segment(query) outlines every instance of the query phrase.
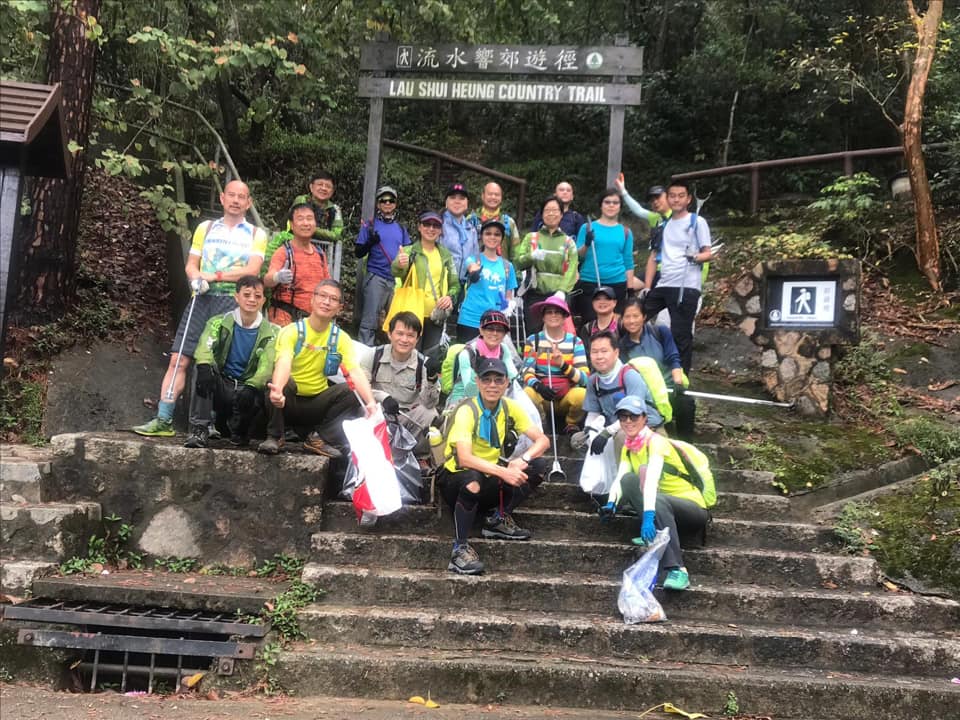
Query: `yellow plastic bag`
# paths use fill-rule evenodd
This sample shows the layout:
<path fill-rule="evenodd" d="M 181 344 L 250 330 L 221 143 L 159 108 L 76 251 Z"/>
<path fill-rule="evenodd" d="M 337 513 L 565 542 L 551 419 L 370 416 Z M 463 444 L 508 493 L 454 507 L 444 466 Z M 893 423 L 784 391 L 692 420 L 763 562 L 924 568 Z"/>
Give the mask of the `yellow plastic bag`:
<path fill-rule="evenodd" d="M 412 312 L 419 319 L 423 321 L 426 296 L 424 289 L 418 286 L 416 268 L 411 260 L 406 280 L 403 285 L 395 290 L 382 327 L 384 333 L 389 333 L 389 322 L 398 313 L 404 311 Z"/>

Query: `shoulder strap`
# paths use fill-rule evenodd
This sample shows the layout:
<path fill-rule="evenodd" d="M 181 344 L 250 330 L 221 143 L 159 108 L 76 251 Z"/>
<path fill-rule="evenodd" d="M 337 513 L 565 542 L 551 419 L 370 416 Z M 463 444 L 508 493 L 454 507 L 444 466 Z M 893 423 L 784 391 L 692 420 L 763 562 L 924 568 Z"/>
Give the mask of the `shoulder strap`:
<path fill-rule="evenodd" d="M 372 386 L 375 383 L 381 361 L 382 361 L 383 351 L 383 346 L 378 346 L 374 351 L 374 352 L 371 370 L 371 378 L 370 382 Z"/>
<path fill-rule="evenodd" d="M 339 341 L 340 327 L 335 323 L 331 323 L 330 327 L 330 331 L 327 348 L 328 352 L 335 352 Z"/>
<path fill-rule="evenodd" d="M 418 359 L 416 371 L 416 391 L 418 395 L 421 391 L 422 387 L 422 379 L 423 371 L 425 364 L 425 358 L 423 354 L 418 352 Z"/>
<path fill-rule="evenodd" d="M 305 342 L 306 329 L 305 326 L 305 320 L 303 318 L 296 320 L 297 340 L 294 349 L 294 356 L 298 355 L 301 351 Z"/>
<path fill-rule="evenodd" d="M 649 321 L 645 324 L 649 331 L 658 342 L 662 344 L 662 335 L 660 330 L 656 323 L 651 321 Z"/>

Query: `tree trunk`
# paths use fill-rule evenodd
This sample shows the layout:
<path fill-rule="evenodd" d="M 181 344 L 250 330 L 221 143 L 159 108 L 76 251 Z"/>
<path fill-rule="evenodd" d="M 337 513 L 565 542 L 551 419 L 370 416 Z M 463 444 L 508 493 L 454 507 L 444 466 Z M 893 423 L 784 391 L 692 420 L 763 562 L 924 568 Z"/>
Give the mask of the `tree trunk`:
<path fill-rule="evenodd" d="M 96 39 L 87 39 L 88 19 L 99 17 L 100 0 L 50 0 L 52 26 L 48 51 L 48 83 L 62 83 L 62 104 L 66 140 L 82 147 L 70 156 L 67 179 L 41 178 L 35 182 L 32 193 L 33 227 L 24 249 L 19 280 L 20 309 L 47 315 L 62 312 L 74 298 L 76 286 L 76 249 L 85 167 L 85 149 L 88 139 L 98 45 Z"/>
<path fill-rule="evenodd" d="M 907 10 L 916 28 L 918 44 L 913 63 L 912 74 L 906 97 L 902 135 L 905 160 L 909 176 L 915 208 L 916 226 L 916 255 L 919 269 L 934 290 L 940 291 L 940 262 L 939 242 L 932 199 L 922 146 L 922 128 L 924 95 L 929 74 L 935 54 L 939 25 L 943 8 L 943 0 L 930 0 L 923 16 L 918 15 L 912 0 L 905 0 Z"/>

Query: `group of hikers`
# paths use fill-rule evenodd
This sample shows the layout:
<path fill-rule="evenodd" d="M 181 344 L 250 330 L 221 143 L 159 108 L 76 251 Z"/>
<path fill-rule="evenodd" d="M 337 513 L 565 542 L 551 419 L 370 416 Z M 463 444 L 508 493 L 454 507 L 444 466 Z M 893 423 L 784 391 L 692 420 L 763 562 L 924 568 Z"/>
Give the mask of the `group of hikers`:
<path fill-rule="evenodd" d="M 335 461 L 349 457 L 343 421 L 380 412 L 412 433 L 422 465 L 434 472 L 440 495 L 453 510 L 455 539 L 448 569 L 461 574 L 481 574 L 485 566 L 467 539 L 480 512 L 483 537 L 526 541 L 532 533 L 518 525 L 512 513 L 549 474 L 547 454 L 560 431 L 585 458 L 581 486 L 597 498 L 602 518 L 620 511 L 636 513 L 640 524 L 635 545 L 651 543 L 658 529 L 669 528 L 671 541 L 662 559 L 666 588 L 682 590 L 690 584 L 680 550 L 680 536 L 702 532 L 709 518 L 707 493 L 688 455 L 696 449 L 667 435 L 688 439 L 694 427 L 694 403 L 685 393 L 705 266 L 713 257 L 708 223 L 689 209 L 694 197 L 683 180 L 648 189 L 645 207 L 631 197 L 621 177 L 599 197 L 594 219 L 575 210 L 573 185 L 562 181 L 541 205 L 527 233 L 501 207 L 503 192 L 495 182 L 483 186 L 480 208 L 471 213 L 467 186 L 457 181 L 446 189 L 443 211 L 420 211 L 414 233 L 400 222 L 398 192 L 387 184 L 376 190 L 374 217 L 362 223 L 353 246 L 359 265 L 356 342 L 335 322 L 344 305 L 343 289 L 330 273 L 329 248 L 344 241 L 342 212 L 334 202 L 335 180 L 320 171 L 290 207 L 285 229 L 271 236 L 245 219 L 252 202 L 248 186 L 236 179 L 220 195 L 224 216 L 196 227 L 185 270 L 192 296 L 177 328 L 155 418 L 132 429 L 144 436 L 172 437 L 175 403 L 191 378 L 188 447 L 202 448 L 221 435 L 236 447 L 248 447 L 259 415 L 265 416 L 266 436 L 257 451 L 274 456 L 291 441 Z M 649 255 L 638 273 L 633 232 L 620 218 L 622 204 L 650 226 Z"/>

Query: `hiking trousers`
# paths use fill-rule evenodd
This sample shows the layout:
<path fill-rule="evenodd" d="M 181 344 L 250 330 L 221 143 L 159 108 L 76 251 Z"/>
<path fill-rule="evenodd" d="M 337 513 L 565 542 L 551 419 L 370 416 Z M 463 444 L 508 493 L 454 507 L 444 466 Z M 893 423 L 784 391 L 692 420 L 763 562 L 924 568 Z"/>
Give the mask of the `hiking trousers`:
<path fill-rule="evenodd" d="M 271 438 L 284 438 L 286 426 L 316 431 L 324 441 L 341 446 L 346 445 L 346 438 L 342 429 L 342 421 L 359 416 L 360 407 L 355 395 L 345 383 L 329 384 L 327 389 L 315 396 L 306 396 L 298 395 L 296 382 L 291 377 L 284 388 L 285 406 L 279 409 L 268 400 L 266 404 L 268 415 L 267 433 Z"/>
<path fill-rule="evenodd" d="M 212 422 L 215 413 L 216 427 L 222 434 L 226 432 L 243 436 L 247 435 L 253 420 L 259 411 L 263 409 L 264 395 L 263 391 L 257 391 L 246 400 L 245 395 L 238 392 L 245 385 L 238 380 L 223 375 L 215 368 L 215 384 L 213 394 L 209 397 L 200 397 L 196 390 L 196 365 L 192 372 L 192 384 L 193 388 L 190 407 L 190 425 L 208 426 Z"/>
<path fill-rule="evenodd" d="M 656 286 L 647 295 L 644 302 L 644 315 L 649 318 L 655 318 L 665 308 L 670 316 L 670 327 L 678 349 L 683 370 L 689 376 L 692 362 L 693 328 L 701 295 L 700 291 L 694 288 L 684 288 L 682 302 L 680 298 L 681 288 Z"/>
<path fill-rule="evenodd" d="M 692 501 L 658 492 L 655 509 L 655 527 L 659 530 L 667 527 L 670 532 L 669 542 L 660 563 L 661 569 L 666 569 L 683 566 L 681 547 L 681 537 L 686 538 L 701 536 L 703 531 L 710 519 L 709 512 Z M 637 473 L 626 473 L 621 480 L 622 497 L 621 505 L 625 502 L 630 504 L 640 516 L 643 512 L 643 494 Z"/>
<path fill-rule="evenodd" d="M 369 272 L 364 276 L 362 296 L 362 313 L 359 328 L 358 338 L 361 343 L 371 346 L 376 345 L 376 333 L 381 324 L 381 313 L 389 307 L 394 291 L 395 284 L 392 278 L 390 280 Z"/>
<path fill-rule="evenodd" d="M 556 422 L 560 431 L 565 430 L 564 426 L 580 426 L 586 414 L 582 408 L 586 393 L 586 387 L 571 387 L 563 397 L 553 401 Z M 550 410 L 548 401 L 543 398 L 534 388 L 524 385 L 524 391 L 537 408 L 544 423 L 544 428 L 548 427 Z"/>

